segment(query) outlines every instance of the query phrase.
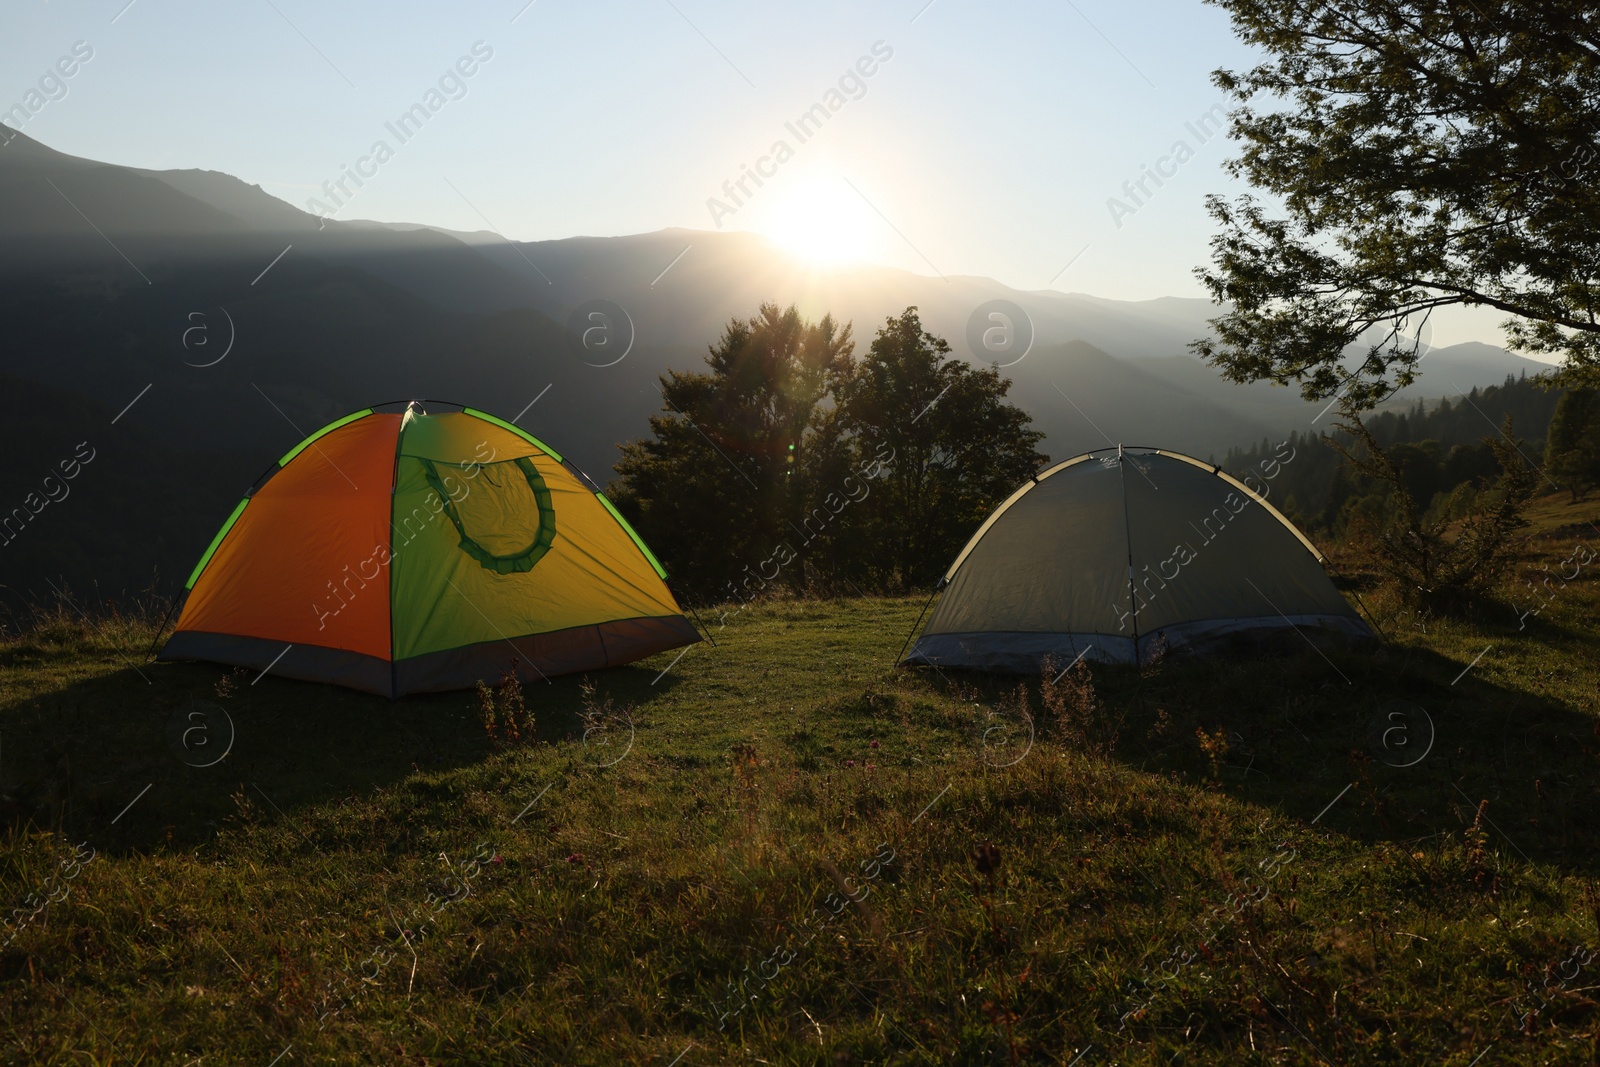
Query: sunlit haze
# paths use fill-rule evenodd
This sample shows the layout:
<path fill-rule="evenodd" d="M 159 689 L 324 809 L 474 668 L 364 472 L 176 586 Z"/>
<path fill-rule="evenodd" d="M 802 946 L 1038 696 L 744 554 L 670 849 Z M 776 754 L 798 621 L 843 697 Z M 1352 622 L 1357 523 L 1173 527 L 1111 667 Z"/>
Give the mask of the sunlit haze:
<path fill-rule="evenodd" d="M 1208 80 L 1213 68 L 1251 63 L 1219 9 L 1192 2 L 987 5 L 955 0 L 755 6 L 715 0 L 580 4 L 519 0 L 461 7 L 434 4 L 314 5 L 295 0 L 239 5 L 113 1 L 13 6 L 0 47 L 0 106 L 21 98 L 79 40 L 94 54 L 26 124 L 25 133 L 60 151 L 130 166 L 224 170 L 301 208 L 316 199 L 342 217 L 421 222 L 463 230 L 496 229 L 517 240 L 649 232 L 668 227 L 756 231 L 811 261 L 866 260 L 929 275 L 985 275 L 1022 290 L 1050 288 L 1120 299 L 1205 295 L 1191 272 L 1206 259 L 1212 227 L 1202 208 L 1206 193 L 1236 191 L 1221 169 L 1233 146 L 1201 120 L 1225 100 Z M 1476 338 L 1499 342 L 1495 314 L 1437 320 L 1436 344 Z M 421 104 L 427 125 L 401 121 Z"/>

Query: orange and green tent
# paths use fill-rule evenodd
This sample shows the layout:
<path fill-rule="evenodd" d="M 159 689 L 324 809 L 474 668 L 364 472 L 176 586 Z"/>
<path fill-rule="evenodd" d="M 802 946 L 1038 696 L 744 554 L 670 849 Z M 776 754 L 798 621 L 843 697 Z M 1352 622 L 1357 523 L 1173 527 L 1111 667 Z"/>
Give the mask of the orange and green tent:
<path fill-rule="evenodd" d="M 159 658 L 220 662 L 267 670 L 278 676 L 333 683 L 386 696 L 466 687 L 512 669 L 527 680 L 617 665 L 701 640 L 665 584 L 666 571 L 609 500 L 556 451 L 513 424 L 469 407 L 429 415 L 413 402 L 400 411 L 365 409 L 330 423 L 283 456 L 237 505 L 189 577 L 183 611 Z"/>

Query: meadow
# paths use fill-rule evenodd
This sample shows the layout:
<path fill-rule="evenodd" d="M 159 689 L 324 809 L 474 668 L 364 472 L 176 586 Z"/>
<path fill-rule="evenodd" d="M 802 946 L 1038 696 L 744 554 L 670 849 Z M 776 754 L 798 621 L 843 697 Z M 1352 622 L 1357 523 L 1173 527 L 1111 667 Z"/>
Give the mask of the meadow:
<path fill-rule="evenodd" d="M 709 642 L 616 670 L 492 692 L 493 730 L 477 692 L 389 700 L 212 665 L 146 663 L 155 624 L 141 613 L 82 618 L 67 604 L 44 626 L 0 640 L 0 1013 L 3 1062 L 51 1064 L 1124 1064 L 1593 1064 L 1600 1058 L 1599 637 L 1600 506 L 1548 496 L 1531 509 L 1535 526 L 1500 600 L 1459 621 L 1408 613 L 1352 560 L 1334 559 L 1387 638 L 1371 647 L 1285 643 L 1228 656 L 1010 680 L 893 667 L 922 598 L 770 599 L 730 616 Z M 510 737 L 520 699 L 532 728 Z"/>

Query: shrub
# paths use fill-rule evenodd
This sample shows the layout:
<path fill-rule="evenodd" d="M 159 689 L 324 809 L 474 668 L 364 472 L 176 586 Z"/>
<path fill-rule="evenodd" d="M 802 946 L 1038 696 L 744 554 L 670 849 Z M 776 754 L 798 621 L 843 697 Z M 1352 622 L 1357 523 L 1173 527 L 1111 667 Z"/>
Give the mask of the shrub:
<path fill-rule="evenodd" d="M 501 677 L 496 687 L 492 688 L 480 679 L 475 686 L 484 728 L 492 744 L 498 748 L 507 748 L 535 740 L 535 723 L 532 711 L 526 707 L 522 686 L 514 669 L 508 669 Z"/>
<path fill-rule="evenodd" d="M 1115 750 L 1123 723 L 1123 716 L 1108 709 L 1097 693 L 1087 661 L 1081 658 L 1064 670 L 1053 657 L 1047 657 L 1042 666 L 1041 697 L 1058 739 L 1069 746 L 1103 757 L 1109 757 Z"/>

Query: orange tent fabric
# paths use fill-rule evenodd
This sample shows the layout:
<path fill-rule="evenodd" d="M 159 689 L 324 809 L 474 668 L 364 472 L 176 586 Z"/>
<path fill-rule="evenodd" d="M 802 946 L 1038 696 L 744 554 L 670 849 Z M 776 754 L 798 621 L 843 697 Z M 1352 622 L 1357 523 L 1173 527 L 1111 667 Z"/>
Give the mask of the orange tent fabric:
<path fill-rule="evenodd" d="M 609 501 L 553 449 L 514 425 L 469 407 L 430 415 L 414 404 L 397 413 L 365 410 L 338 420 L 295 447 L 234 511 L 189 579 L 190 594 L 161 658 L 209 660 L 269 669 L 276 675 L 337 683 L 384 695 L 464 687 L 512 670 L 527 680 L 616 665 L 700 640 L 666 586 L 664 569 Z"/>

